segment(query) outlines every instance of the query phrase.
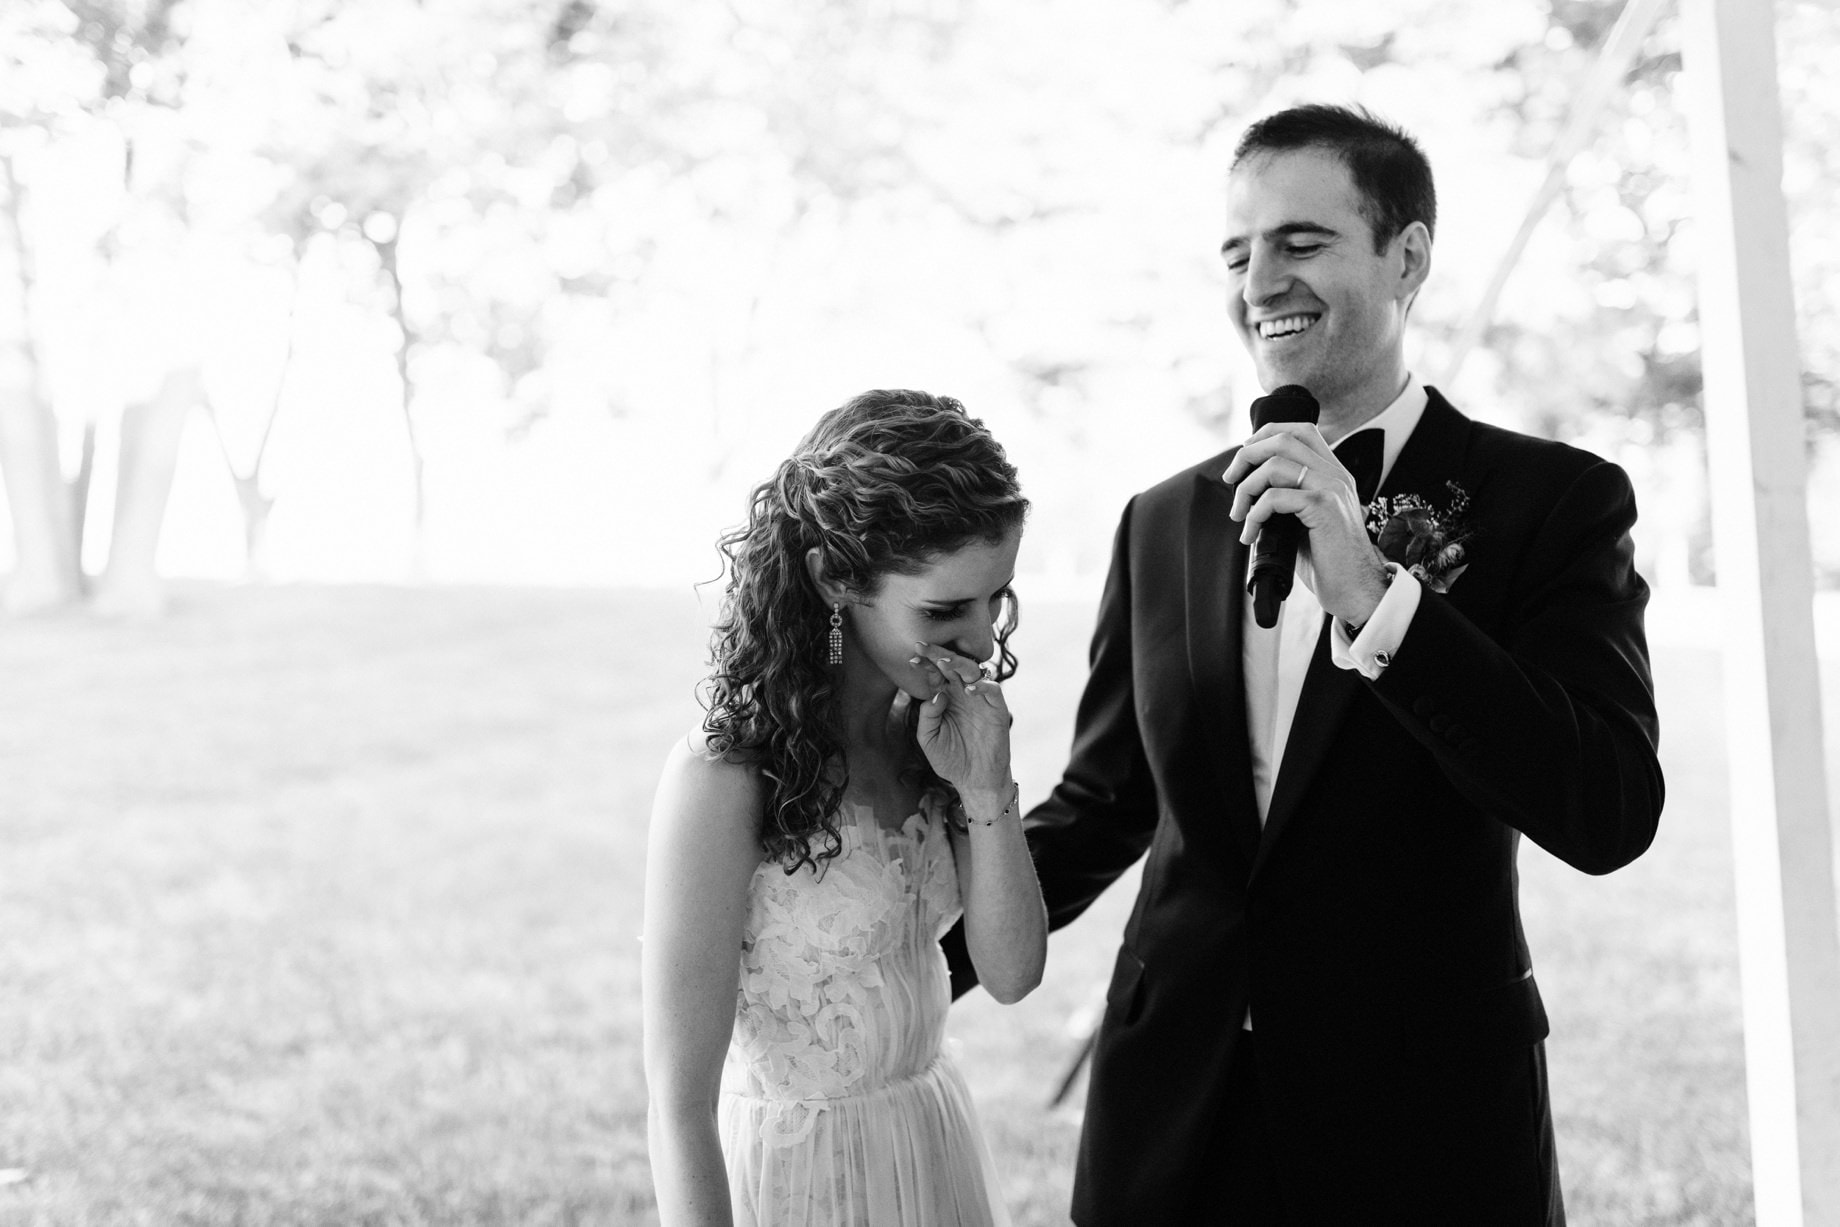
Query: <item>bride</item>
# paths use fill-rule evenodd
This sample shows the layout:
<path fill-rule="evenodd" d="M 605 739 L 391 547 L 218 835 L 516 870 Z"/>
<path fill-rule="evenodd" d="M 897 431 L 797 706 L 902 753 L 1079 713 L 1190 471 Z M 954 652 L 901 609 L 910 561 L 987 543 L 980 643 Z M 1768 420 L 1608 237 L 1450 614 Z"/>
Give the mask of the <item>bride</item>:
<path fill-rule="evenodd" d="M 770 480 L 755 490 L 747 523 L 721 540 L 729 577 L 701 728 L 672 750 L 657 792 L 648 846 L 642 990 L 651 1161 L 662 1223 L 840 1227 L 977 1227 L 1008 1223 L 965 1083 L 940 1046 L 950 992 L 938 938 L 961 915 L 980 981 L 999 1001 L 1015 1002 L 1038 984 L 1045 958 L 1045 913 L 1021 826 L 1002 685 L 1016 663 L 1006 644 L 1017 617 L 1011 584 L 1027 503 L 999 444 L 953 399 L 909 391 L 872 391 L 826 414 Z"/>

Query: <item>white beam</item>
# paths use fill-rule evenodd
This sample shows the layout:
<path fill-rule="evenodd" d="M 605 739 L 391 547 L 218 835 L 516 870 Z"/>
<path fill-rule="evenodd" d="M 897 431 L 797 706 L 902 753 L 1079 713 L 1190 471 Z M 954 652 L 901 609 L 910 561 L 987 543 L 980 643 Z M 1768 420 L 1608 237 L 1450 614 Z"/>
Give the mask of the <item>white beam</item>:
<path fill-rule="evenodd" d="M 1753 0 L 1682 0 L 1684 60 L 1694 163 L 1700 267 L 1700 321 L 1717 574 L 1725 613 L 1724 651 L 1731 799 L 1753 1175 L 1758 1227 L 1840 1225 L 1840 913 L 1836 912 L 1834 840 L 1827 803 L 1818 669 L 1813 627 L 1802 394 L 1784 198 L 1781 191 L 1782 134 L 1771 5 Z"/>

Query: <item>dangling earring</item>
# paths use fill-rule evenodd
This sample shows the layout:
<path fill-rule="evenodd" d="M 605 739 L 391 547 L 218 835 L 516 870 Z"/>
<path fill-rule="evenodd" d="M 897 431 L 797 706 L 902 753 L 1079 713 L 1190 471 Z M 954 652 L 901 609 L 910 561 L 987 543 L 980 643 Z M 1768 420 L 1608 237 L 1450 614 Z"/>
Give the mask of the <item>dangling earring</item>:
<path fill-rule="evenodd" d="M 839 666 L 843 661 L 843 645 L 841 603 L 835 603 L 829 621 L 827 665 Z"/>

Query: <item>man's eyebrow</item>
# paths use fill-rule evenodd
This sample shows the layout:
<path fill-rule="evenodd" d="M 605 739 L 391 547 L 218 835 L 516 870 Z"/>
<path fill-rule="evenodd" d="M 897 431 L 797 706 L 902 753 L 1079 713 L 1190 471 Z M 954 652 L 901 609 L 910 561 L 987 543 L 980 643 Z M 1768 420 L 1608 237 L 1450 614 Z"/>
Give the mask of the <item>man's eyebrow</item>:
<path fill-rule="evenodd" d="M 1265 231 L 1263 236 L 1272 239 L 1281 239 L 1304 235 L 1321 235 L 1333 238 L 1340 237 L 1340 232 L 1324 224 L 1312 222 L 1287 222 Z M 1228 238 L 1222 245 L 1222 253 L 1238 250 L 1248 245 L 1249 241 L 1245 236 L 1237 235 Z"/>

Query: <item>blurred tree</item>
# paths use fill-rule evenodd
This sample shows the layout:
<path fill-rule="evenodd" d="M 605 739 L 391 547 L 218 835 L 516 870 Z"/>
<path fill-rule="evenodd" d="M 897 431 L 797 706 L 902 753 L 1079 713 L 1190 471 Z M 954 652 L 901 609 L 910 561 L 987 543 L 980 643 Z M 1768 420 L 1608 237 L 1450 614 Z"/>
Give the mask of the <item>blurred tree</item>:
<path fill-rule="evenodd" d="M 17 564 L 4 595 L 9 612 L 27 612 L 76 600 L 81 590 L 76 532 L 77 500 L 59 462 L 57 425 L 48 394 L 39 347 L 35 306 L 37 275 L 29 232 L 28 167 L 46 146 L 48 125 L 81 109 L 86 61 L 67 37 L 75 15 L 59 5 L 10 6 L 0 14 L 0 159 L 4 190 L 5 252 L 11 289 L 0 317 L 0 472 L 4 473 L 17 544 Z"/>
<path fill-rule="evenodd" d="M 96 595 L 122 608 L 152 606 L 154 545 L 187 406 L 204 403 L 238 496 L 251 572 L 259 573 L 270 511 L 277 417 L 324 422 L 324 382 L 300 382 L 303 328 L 324 345 L 328 286 L 379 324 L 336 353 L 358 394 L 398 416 L 416 540 L 430 517 L 429 469 L 482 405 L 508 441 L 532 437 L 556 414 L 671 416 L 702 432 L 700 485 L 724 483 L 762 415 L 761 392 L 825 353 L 850 372 L 859 351 L 895 366 L 983 363 L 1071 465 L 1054 467 L 1068 509 L 1092 515 L 1077 459 L 1116 440 L 1116 410 L 1154 404 L 1213 431 L 1242 412 L 1207 220 L 1230 138 L 1254 115 L 1303 98 L 1361 100 L 1422 134 L 1453 202 L 1440 250 L 1476 252 L 1516 216 L 1623 1 L 1309 0 L 1124 0 L 1063 21 L 1038 0 L 676 4 L 666 0 L 315 0 L 275 7 L 220 0 L 17 0 L 0 10 L 0 450 L 19 550 L 6 601 L 21 609 L 77 600 L 94 440 L 120 437 L 121 466 L 94 466 L 115 520 Z M 1460 393 L 1472 407 L 1546 431 L 1695 464 L 1700 433 L 1692 225 L 1674 31 L 1666 21 L 1653 32 L 1513 280 Z M 1833 6 L 1782 0 L 1789 188 L 1801 281 L 1812 429 L 1840 427 L 1837 246 L 1821 214 L 1840 121 L 1818 54 L 1836 32 Z M 225 295 L 198 268 L 263 271 L 262 309 L 275 315 L 270 381 L 224 395 L 224 354 L 247 344 L 180 304 Z M 1450 259 L 1417 309 L 1423 369 L 1436 371 L 1488 268 Z M 107 324 L 84 323 L 84 300 L 108 303 Z"/>
<path fill-rule="evenodd" d="M 418 391 L 428 370 L 473 367 L 500 383 L 510 435 L 520 434 L 549 411 L 553 387 L 546 374 L 556 346 L 596 323 L 644 263 L 651 238 L 621 215 L 618 178 L 687 161 L 669 140 L 674 84 L 656 69 L 664 53 L 655 34 L 669 6 L 626 5 L 610 11 L 579 1 L 476 0 L 433 8 L 403 0 L 358 5 L 328 3 L 305 9 L 285 33 L 289 57 L 287 88 L 298 98 L 298 111 L 263 150 L 282 175 L 264 219 L 300 259 L 316 243 L 362 248 L 369 259 L 353 262 L 372 283 L 356 290 L 389 318 L 395 333 L 394 364 L 411 472 L 417 552 L 426 518 L 424 429 L 439 409 Z"/>
<path fill-rule="evenodd" d="M 1491 332 L 1491 347 L 1502 362 L 1502 383 L 1518 388 L 1532 420 L 1544 431 L 1578 434 L 1583 420 L 1625 419 L 1642 435 L 1700 427 L 1694 268 L 1689 247 L 1691 206 L 1684 119 L 1673 105 L 1674 84 L 1681 67 L 1674 19 L 1667 15 L 1656 27 L 1599 124 L 1597 140 L 1571 165 L 1559 219 L 1575 291 L 1560 300 L 1564 310 L 1549 317 L 1523 311 L 1500 320 Z M 1622 5 L 1572 2 L 1552 5 L 1546 36 L 1510 55 L 1501 68 L 1518 87 L 1503 92 L 1501 104 L 1522 156 L 1536 156 L 1549 146 L 1566 117 L 1566 105 Z M 1567 354 L 1587 356 L 1584 362 L 1564 360 Z"/>
<path fill-rule="evenodd" d="M 1531 268 L 1517 310 L 1504 313 L 1490 332 L 1500 388 L 1514 396 L 1535 427 L 1565 437 L 1587 436 L 1626 445 L 1636 464 L 1671 458 L 1678 472 L 1671 482 L 1696 505 L 1683 517 L 1677 507 L 1656 509 L 1688 536 L 1680 545 L 1685 576 L 1710 583 L 1714 572 L 1703 472 L 1703 413 L 1697 309 L 1697 254 L 1685 119 L 1675 100 L 1682 62 L 1676 16 L 1663 15 L 1600 123 L 1598 139 L 1571 167 L 1551 252 L 1564 260 L 1557 270 Z M 1785 0 L 1778 4 L 1785 132 L 1785 185 L 1796 255 L 1808 428 L 1812 447 L 1840 429 L 1840 409 L 1833 394 L 1840 324 L 1832 289 L 1840 260 L 1828 209 L 1835 134 L 1840 132 L 1840 99 L 1824 81 L 1824 58 L 1840 31 L 1840 15 L 1832 6 Z M 1522 46 L 1502 64 L 1501 106 L 1519 150 L 1530 155 L 1546 145 L 1569 100 L 1567 83 L 1580 77 L 1622 4 L 1564 0 L 1550 4 L 1546 36 Z M 1840 559 L 1829 558 L 1825 580 L 1840 578 Z"/>
<path fill-rule="evenodd" d="M 363 246 L 382 292 L 375 297 L 395 328 L 394 364 L 413 493 L 413 526 L 418 574 L 426 511 L 424 451 L 418 430 L 417 373 L 425 336 L 464 307 L 436 298 L 418 311 L 413 296 L 426 285 L 416 260 L 430 265 L 457 202 L 460 223 L 473 223 L 498 200 L 501 176 L 511 166 L 506 156 L 540 134 L 520 131 L 516 120 L 528 117 L 514 88 L 499 92 L 494 83 L 502 54 L 528 52 L 530 23 L 500 5 L 454 5 L 435 11 L 405 1 L 374 4 L 307 6 L 285 34 L 291 63 L 284 87 L 296 93 L 303 119 L 282 132 L 266 152 L 286 177 L 266 216 L 269 225 L 288 238 L 297 255 L 318 238 Z"/>
<path fill-rule="evenodd" d="M 32 175 L 52 164 L 63 141 L 118 177 L 112 192 L 101 178 L 90 178 L 88 202 L 98 207 L 86 250 L 69 263 L 100 292 L 134 299 L 135 257 L 170 244 L 183 223 L 183 197 L 157 155 L 147 160 L 144 146 L 165 144 L 165 114 L 180 105 L 186 70 L 176 55 L 182 41 L 171 20 L 179 0 L 68 0 L 61 4 L 36 2 L 9 9 L 8 47 L 17 88 L 0 103 L 0 154 L 7 191 L 7 223 L 20 306 L 9 339 L 17 359 L 10 366 L 6 468 L 20 562 L 6 595 L 6 606 L 15 613 L 74 602 L 85 593 L 82 559 L 97 424 L 93 413 L 83 422 L 76 477 L 63 478 L 52 397 L 46 388 L 34 307 L 42 289 L 35 274 L 45 245 L 33 240 Z M 117 384 L 120 446 L 109 551 L 91 595 L 102 612 L 139 615 L 156 612 L 161 602 L 154 557 L 185 417 L 203 396 L 196 354 L 180 346 Z"/>
<path fill-rule="evenodd" d="M 6 149 L 0 151 L 0 175 L 4 175 L 6 239 L 16 297 L 10 305 L 8 327 L 0 337 L 0 468 L 5 477 L 17 543 L 17 564 L 4 593 L 8 612 L 26 612 L 75 600 L 80 591 L 76 536 L 73 528 L 78 500 L 59 463 L 57 423 L 45 392 L 34 328 L 32 307 L 34 278 L 30 246 L 25 234 L 25 188 L 18 167 L 23 145 L 9 131 Z"/>
<path fill-rule="evenodd" d="M 975 7 L 958 0 L 903 0 L 870 7 L 839 0 L 790 5 L 750 0 L 698 8 L 578 3 L 564 6 L 571 34 L 553 46 L 576 79 L 568 94 L 580 148 L 596 155 L 579 177 L 592 183 L 601 226 L 616 232 L 630 227 L 633 213 L 653 223 L 609 268 L 628 289 L 616 310 L 633 311 L 659 292 L 704 295 L 715 312 L 705 350 L 710 476 L 719 479 L 729 465 L 755 400 L 756 363 L 762 358 L 764 320 L 775 298 L 812 273 L 799 265 L 812 246 L 875 217 L 901 217 L 925 233 L 940 225 L 993 225 L 921 156 L 947 126 L 954 75 L 945 70 Z M 832 267 L 825 272 L 837 295 L 826 307 L 842 310 L 856 269 Z M 721 254 L 720 289 L 690 250 Z M 666 273 L 649 287 L 638 284 L 648 262 L 662 255 Z"/>

